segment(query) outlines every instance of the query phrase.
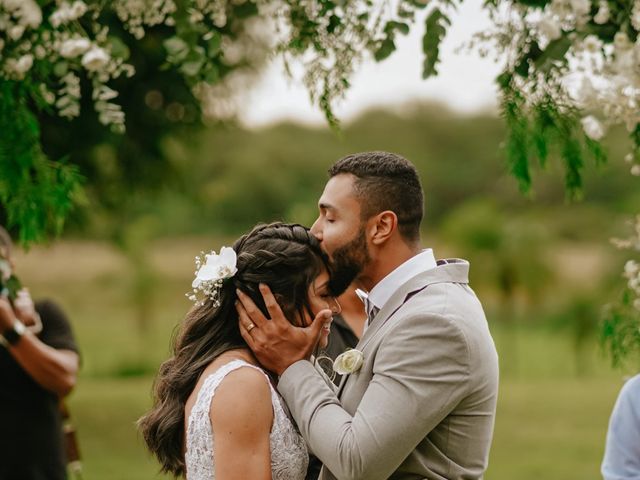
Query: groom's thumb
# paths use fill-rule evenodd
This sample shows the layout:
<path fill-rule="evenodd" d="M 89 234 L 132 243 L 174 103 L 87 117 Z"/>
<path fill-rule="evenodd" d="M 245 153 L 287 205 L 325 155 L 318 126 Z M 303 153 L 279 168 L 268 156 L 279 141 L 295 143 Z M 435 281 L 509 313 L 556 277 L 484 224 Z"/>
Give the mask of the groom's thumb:
<path fill-rule="evenodd" d="M 320 337 L 321 331 L 324 326 L 332 317 L 332 313 L 330 309 L 326 309 L 319 312 L 316 316 L 309 328 L 313 338 L 316 343 Z"/>

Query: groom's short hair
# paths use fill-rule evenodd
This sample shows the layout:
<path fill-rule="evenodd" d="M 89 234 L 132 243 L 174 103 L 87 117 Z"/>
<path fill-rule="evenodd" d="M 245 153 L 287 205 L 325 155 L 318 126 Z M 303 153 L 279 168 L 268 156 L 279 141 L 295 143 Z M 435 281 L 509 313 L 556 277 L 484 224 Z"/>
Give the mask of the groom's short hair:
<path fill-rule="evenodd" d="M 397 215 L 399 232 L 406 241 L 417 242 L 420 238 L 420 224 L 422 220 L 424 208 L 424 197 L 418 173 L 414 165 L 402 156 L 392 153 L 379 151 L 351 154 L 337 161 L 329 170 L 329 176 L 333 177 L 340 174 L 352 174 L 357 178 L 353 186 L 361 204 L 361 219 L 365 220 L 385 210 L 393 211 Z"/>

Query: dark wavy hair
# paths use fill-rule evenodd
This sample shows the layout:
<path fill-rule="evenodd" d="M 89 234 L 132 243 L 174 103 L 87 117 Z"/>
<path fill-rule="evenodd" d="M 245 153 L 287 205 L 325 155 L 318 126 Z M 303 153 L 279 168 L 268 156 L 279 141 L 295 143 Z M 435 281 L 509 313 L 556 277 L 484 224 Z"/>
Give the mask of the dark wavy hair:
<path fill-rule="evenodd" d="M 328 264 L 318 242 L 306 227 L 295 224 L 274 223 L 267 225 L 260 225 L 236 241 L 233 247 L 237 255 L 237 273 L 223 284 L 220 294 L 220 303 L 217 307 L 210 301 L 191 309 L 182 323 L 174 340 L 173 356 L 161 365 L 154 386 L 154 404 L 152 409 L 137 422 L 149 450 L 156 456 L 161 465 L 161 470 L 179 476 L 185 473 L 183 450 L 185 432 L 184 427 L 184 412 L 185 404 L 205 368 L 216 358 L 228 350 L 248 347 L 240 334 L 235 306 L 237 288 L 246 293 L 268 318 L 268 313 L 258 287 L 261 282 L 267 284 L 278 300 L 286 316 L 292 323 L 296 315 L 311 312 L 307 291 L 314 280 Z"/>

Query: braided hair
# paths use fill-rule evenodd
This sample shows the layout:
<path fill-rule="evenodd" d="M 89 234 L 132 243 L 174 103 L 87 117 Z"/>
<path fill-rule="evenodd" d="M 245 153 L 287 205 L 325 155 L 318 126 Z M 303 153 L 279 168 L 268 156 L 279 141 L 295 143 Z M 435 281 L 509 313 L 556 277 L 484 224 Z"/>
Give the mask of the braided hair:
<path fill-rule="evenodd" d="M 260 283 L 267 283 L 288 319 L 293 323 L 307 312 L 311 312 L 308 296 L 308 289 L 315 279 L 328 265 L 328 261 L 317 240 L 306 227 L 296 224 L 273 223 L 258 226 L 237 240 L 233 246 L 237 256 L 237 273 L 222 285 L 218 307 L 210 300 L 191 309 L 182 323 L 173 343 L 173 356 L 161 365 L 154 386 L 154 404 L 152 409 L 137 422 L 149 450 L 159 459 L 162 471 L 178 476 L 185 474 L 183 450 L 185 432 L 184 423 L 184 410 L 186 402 L 204 369 L 219 356 L 229 350 L 248 347 L 240 333 L 235 305 L 237 288 L 247 294 L 267 318 L 268 313 L 259 288 Z"/>

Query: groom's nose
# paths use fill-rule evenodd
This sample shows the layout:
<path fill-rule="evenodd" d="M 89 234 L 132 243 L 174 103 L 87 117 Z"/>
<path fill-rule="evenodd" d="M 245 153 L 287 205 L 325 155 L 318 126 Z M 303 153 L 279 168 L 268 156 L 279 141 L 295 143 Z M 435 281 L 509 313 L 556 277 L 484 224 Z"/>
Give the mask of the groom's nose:
<path fill-rule="evenodd" d="M 322 242 L 322 232 L 320 226 L 319 228 L 320 218 L 318 218 L 313 224 L 310 229 L 311 233 L 316 237 L 318 241 Z"/>

